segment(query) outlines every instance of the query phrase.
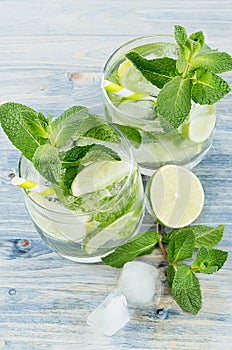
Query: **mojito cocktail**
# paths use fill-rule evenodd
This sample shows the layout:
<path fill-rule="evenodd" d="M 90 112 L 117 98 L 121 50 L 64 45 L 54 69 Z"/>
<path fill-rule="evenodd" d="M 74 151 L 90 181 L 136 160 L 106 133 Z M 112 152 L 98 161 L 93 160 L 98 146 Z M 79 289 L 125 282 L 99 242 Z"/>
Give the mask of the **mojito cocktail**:
<path fill-rule="evenodd" d="M 17 104 L 6 104 L 1 106 L 1 118 L 4 122 L 3 127 L 12 141 L 24 154 L 21 158 L 19 166 L 19 186 L 24 188 L 23 193 L 27 210 L 38 232 L 44 241 L 56 252 L 66 258 L 80 262 L 93 262 L 100 261 L 100 257 L 105 255 L 137 233 L 143 216 L 143 187 L 141 177 L 137 165 L 134 161 L 130 145 L 122 133 L 114 127 L 110 125 L 99 116 L 89 113 L 87 108 L 75 106 L 69 109 L 56 119 L 46 117 L 25 106 Z M 8 129 L 8 124 L 13 117 L 20 118 L 20 124 L 14 127 L 19 128 L 23 127 L 30 139 L 15 138 L 15 133 L 11 134 Z"/>
<path fill-rule="evenodd" d="M 216 121 L 216 111 L 215 102 L 230 91 L 229 85 L 216 74 L 230 69 L 229 54 L 217 52 L 205 45 L 202 32 L 194 33 L 188 38 L 183 27 L 176 26 L 175 33 L 175 41 L 173 36 L 166 35 L 162 36 L 156 35 L 138 38 L 124 44 L 111 55 L 105 66 L 102 81 L 103 98 L 105 107 L 105 115 L 108 120 L 116 124 L 126 135 L 132 146 L 135 159 L 138 163 L 143 174 L 152 175 L 154 170 L 165 164 L 172 163 L 192 168 L 202 160 L 212 144 Z M 219 60 L 221 65 L 212 62 Z"/>

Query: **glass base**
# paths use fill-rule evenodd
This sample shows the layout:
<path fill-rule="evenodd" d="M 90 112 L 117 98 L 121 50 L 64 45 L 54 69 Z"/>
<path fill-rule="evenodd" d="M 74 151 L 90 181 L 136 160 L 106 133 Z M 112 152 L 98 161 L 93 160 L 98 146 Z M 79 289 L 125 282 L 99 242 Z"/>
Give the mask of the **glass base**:
<path fill-rule="evenodd" d="M 199 154 L 189 162 L 183 163 L 176 163 L 178 162 L 168 163 L 168 162 L 164 164 L 163 165 L 169 164 L 173 164 L 177 165 L 182 166 L 190 170 L 192 169 L 201 162 L 211 148 L 212 144 L 210 144 L 203 152 Z M 149 177 L 152 176 L 157 169 L 162 166 L 162 165 L 152 168 L 150 167 L 144 167 L 141 165 L 139 165 L 139 169 L 141 174 Z"/>
<path fill-rule="evenodd" d="M 100 257 L 96 257 L 82 258 L 75 257 L 69 256 L 67 256 L 59 254 L 62 257 L 69 260 L 79 263 L 87 264 L 102 263 L 102 261 Z"/>

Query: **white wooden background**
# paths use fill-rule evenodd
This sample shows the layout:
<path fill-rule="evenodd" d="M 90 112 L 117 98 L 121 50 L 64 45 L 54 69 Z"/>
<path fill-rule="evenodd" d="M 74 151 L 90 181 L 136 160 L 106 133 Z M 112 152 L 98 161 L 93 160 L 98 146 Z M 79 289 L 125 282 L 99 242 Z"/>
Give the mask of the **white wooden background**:
<path fill-rule="evenodd" d="M 203 308 L 198 316 L 192 316 L 180 310 L 170 297 L 166 283 L 159 307 L 169 307 L 169 318 L 163 321 L 153 317 L 155 307 L 138 309 L 127 326 L 112 338 L 97 334 L 86 324 L 86 318 L 115 286 L 119 274 L 118 270 L 100 264 L 92 265 L 82 265 L 67 261 L 53 253 L 39 238 L 26 213 L 20 191 L 11 187 L 5 176 L 17 168 L 19 155 L 0 130 L 0 350 L 114 350 L 141 349 L 193 350 L 198 349 L 223 350 L 231 349 L 232 335 L 232 279 L 231 275 L 232 263 L 231 257 L 222 270 L 216 276 L 206 275 L 200 278 L 204 296 Z M 97 112 L 102 110 L 99 84 L 102 69 L 107 56 L 118 46 L 132 37 L 156 33 L 172 33 L 173 24 L 185 25 L 190 32 L 202 29 L 206 35 L 208 44 L 231 53 L 232 13 L 232 0 L 178 0 L 174 1 L 106 0 L 0 0 L 0 102 L 13 101 L 27 104 L 39 111 L 56 115 L 72 105 L 79 104 L 94 107 Z M 231 252 L 232 240 L 231 198 L 232 142 L 232 99 L 230 94 L 218 105 L 218 123 L 213 147 L 203 162 L 193 170 L 200 177 L 206 192 L 206 204 L 198 222 L 211 225 L 226 224 L 225 236 L 219 247 Z M 158 251 L 150 258 L 157 266 L 161 257 Z M 151 220 L 147 215 L 143 229 L 149 228 Z M 227 79 L 232 82 L 232 74 L 226 74 Z"/>

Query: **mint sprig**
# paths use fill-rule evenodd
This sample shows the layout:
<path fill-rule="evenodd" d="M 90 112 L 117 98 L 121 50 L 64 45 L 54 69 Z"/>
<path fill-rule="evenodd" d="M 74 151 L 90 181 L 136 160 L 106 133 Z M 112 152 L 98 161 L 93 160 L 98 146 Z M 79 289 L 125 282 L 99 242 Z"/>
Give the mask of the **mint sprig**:
<path fill-rule="evenodd" d="M 81 209 L 88 210 L 88 206 L 84 199 L 73 196 L 71 190 L 71 185 L 73 180 L 77 174 L 85 165 L 95 161 L 104 160 L 116 161 L 121 159 L 119 155 L 112 149 L 103 145 L 97 144 L 97 140 L 113 143 L 120 143 L 118 134 L 102 117 L 89 113 L 86 107 L 78 106 L 74 106 L 65 111 L 54 120 L 53 116 L 50 114 L 46 117 L 41 113 L 34 110 L 24 105 L 16 103 L 5 103 L 0 106 L 0 122 L 3 129 L 8 137 L 12 142 L 23 154 L 27 158 L 32 162 L 35 168 L 45 179 L 49 181 L 54 188 L 59 199 L 65 206 L 73 210 Z M 101 198 L 97 194 L 92 202 L 97 204 Z M 79 146 L 69 147 L 78 142 L 88 145 Z M 108 200 L 108 197 L 101 200 Z"/>
<path fill-rule="evenodd" d="M 21 104 L 9 102 L 1 105 L 0 108 L 0 122 L 3 129 L 6 134 L 14 146 L 20 150 L 29 160 L 32 160 L 34 154 L 38 147 L 48 142 L 48 133 L 49 127 L 46 118 L 41 114 L 43 113 L 38 113 L 29 107 Z"/>
<path fill-rule="evenodd" d="M 151 253 L 158 242 L 164 257 L 169 264 L 166 271 L 167 281 L 172 293 L 174 299 L 182 309 L 196 315 L 202 307 L 202 298 L 200 286 L 196 273 L 211 274 L 216 272 L 221 269 L 228 257 L 228 253 L 218 249 L 211 248 L 222 239 L 224 229 L 224 225 L 221 225 L 216 228 L 202 225 L 196 225 L 172 230 L 163 235 L 159 232 L 148 232 L 137 236 L 123 245 L 115 249 L 115 251 L 102 259 L 105 264 L 115 267 L 122 267 L 126 262 L 130 261 L 139 256 Z M 190 267 L 183 261 L 193 257 L 196 250 L 196 256 Z M 167 251 L 163 243 L 168 243 Z"/>
<path fill-rule="evenodd" d="M 192 33 L 189 37 L 184 27 L 177 25 L 174 28 L 174 34 L 179 53 L 178 54 L 177 60 L 171 58 L 165 57 L 149 60 L 143 57 L 136 52 L 132 51 L 126 54 L 126 58 L 130 60 L 133 64 L 149 82 L 161 89 L 158 95 L 156 107 L 156 111 L 161 120 L 164 119 L 172 128 L 177 129 L 187 118 L 191 109 L 191 101 L 202 105 L 207 104 L 214 104 L 230 92 L 230 87 L 227 82 L 216 74 L 232 70 L 232 58 L 229 54 L 210 49 L 206 44 L 202 31 Z"/>

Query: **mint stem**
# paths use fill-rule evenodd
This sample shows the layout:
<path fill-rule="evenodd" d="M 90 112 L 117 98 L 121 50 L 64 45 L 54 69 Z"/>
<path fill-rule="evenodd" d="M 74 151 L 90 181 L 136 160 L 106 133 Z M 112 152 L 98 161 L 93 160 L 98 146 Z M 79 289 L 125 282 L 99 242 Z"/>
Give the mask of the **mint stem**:
<path fill-rule="evenodd" d="M 162 239 L 162 226 L 161 224 L 157 222 L 157 233 L 158 233 L 160 237 L 159 242 L 159 246 L 162 252 L 163 256 L 165 259 L 166 261 L 167 259 L 167 252 L 163 244 Z"/>
<path fill-rule="evenodd" d="M 189 63 L 187 63 L 184 71 L 182 75 L 182 78 L 185 79 L 187 75 L 189 67 Z"/>

